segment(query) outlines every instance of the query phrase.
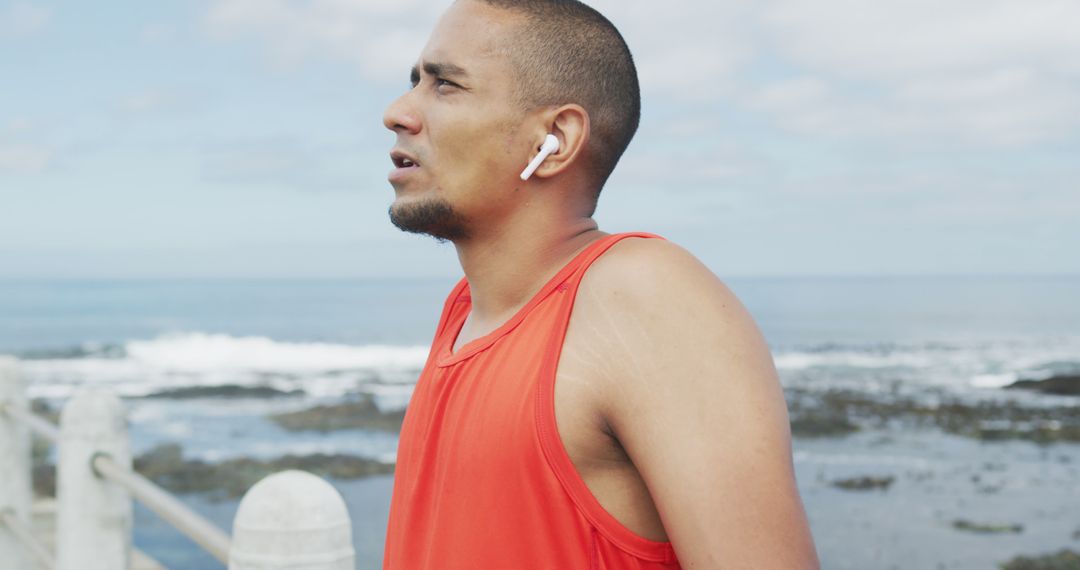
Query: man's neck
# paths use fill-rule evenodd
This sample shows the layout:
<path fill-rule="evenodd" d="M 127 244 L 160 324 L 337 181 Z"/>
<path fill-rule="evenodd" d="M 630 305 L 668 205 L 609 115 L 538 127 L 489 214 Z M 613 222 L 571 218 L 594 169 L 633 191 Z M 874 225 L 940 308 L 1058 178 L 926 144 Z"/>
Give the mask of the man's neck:
<path fill-rule="evenodd" d="M 461 265 L 469 282 L 472 301 L 470 320 L 498 324 L 509 318 L 522 307 L 578 252 L 605 233 L 599 231 L 596 222 L 590 218 L 578 218 L 553 224 L 510 223 L 496 231 L 455 244 Z"/>

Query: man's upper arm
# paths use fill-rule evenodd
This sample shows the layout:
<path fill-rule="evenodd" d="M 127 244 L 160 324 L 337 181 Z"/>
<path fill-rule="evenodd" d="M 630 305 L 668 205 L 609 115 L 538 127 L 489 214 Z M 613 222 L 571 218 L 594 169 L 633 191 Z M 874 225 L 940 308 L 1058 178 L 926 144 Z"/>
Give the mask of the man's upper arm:
<path fill-rule="evenodd" d="M 683 568 L 811 569 L 819 565 L 794 477 L 787 410 L 769 351 L 754 322 L 732 293 L 708 270 L 682 248 L 659 240 L 625 240 L 595 264 L 580 293 L 590 299 L 590 311 L 596 311 L 603 344 L 605 405 L 601 412 L 645 481 Z"/>

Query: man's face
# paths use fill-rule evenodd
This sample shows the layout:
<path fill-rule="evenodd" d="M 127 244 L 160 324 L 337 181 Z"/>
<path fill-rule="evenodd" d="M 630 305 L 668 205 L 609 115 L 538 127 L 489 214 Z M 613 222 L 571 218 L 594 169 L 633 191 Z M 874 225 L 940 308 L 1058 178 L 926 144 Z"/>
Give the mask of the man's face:
<path fill-rule="evenodd" d="M 395 132 L 398 138 L 391 154 L 395 167 L 388 176 L 397 196 L 390 209 L 391 219 L 400 229 L 456 240 L 474 233 L 477 221 L 495 218 L 509 206 L 517 175 L 528 160 L 530 149 L 535 143 L 519 133 L 525 114 L 515 101 L 513 72 L 504 48 L 515 23 L 516 15 L 470 0 L 457 1 L 440 19 L 412 72 L 413 88 L 390 105 L 384 115 L 384 125 Z"/>

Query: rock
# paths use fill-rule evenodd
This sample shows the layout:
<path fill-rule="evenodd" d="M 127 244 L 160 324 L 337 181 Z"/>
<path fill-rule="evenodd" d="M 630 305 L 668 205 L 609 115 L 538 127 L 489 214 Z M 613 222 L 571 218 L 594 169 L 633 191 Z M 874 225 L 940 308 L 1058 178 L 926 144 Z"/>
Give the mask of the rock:
<path fill-rule="evenodd" d="M 846 490 L 871 490 L 876 489 L 887 490 L 896 479 L 892 476 L 879 477 L 865 476 L 846 479 L 834 480 L 831 485 L 838 488 Z"/>
<path fill-rule="evenodd" d="M 961 530 L 983 534 L 1016 533 L 1023 533 L 1023 525 L 1017 524 L 988 524 L 976 523 L 966 520 L 958 519 L 953 521 L 953 529 Z"/>
<path fill-rule="evenodd" d="M 1044 393 L 1058 395 L 1069 395 L 1080 396 L 1080 375 L 1066 375 L 1053 377 L 1043 380 L 1020 380 L 1005 387 L 1007 389 L 1022 389 L 1033 390 Z"/>
<path fill-rule="evenodd" d="M 847 390 L 830 390 L 818 392 L 790 388 L 787 392 L 793 435 L 806 437 L 840 435 L 849 427 L 864 426 L 909 429 L 936 428 L 948 433 L 984 441 L 1024 440 L 1042 444 L 1061 442 L 1080 442 L 1080 407 L 1073 405 L 1049 406 L 1028 406 L 1017 402 L 969 401 L 943 396 L 937 402 L 929 403 L 903 397 L 879 396 Z"/>
<path fill-rule="evenodd" d="M 276 472 L 291 469 L 304 470 L 318 475 L 340 479 L 353 479 L 376 475 L 393 473 L 394 466 L 372 459 L 349 455 L 316 454 L 303 456 L 287 455 L 271 460 L 262 460 L 245 457 L 226 460 L 219 463 L 211 463 L 183 458 L 181 446 L 175 444 L 165 444 L 155 448 L 135 460 L 135 469 L 162 487 L 174 493 L 207 493 L 211 500 L 222 500 L 240 497 L 253 485 L 266 476 Z"/>
<path fill-rule="evenodd" d="M 265 386 L 219 385 L 217 386 L 192 386 L 163 390 L 144 396 L 143 398 L 191 399 L 200 398 L 268 398 L 292 396 L 304 394 L 302 390 L 284 391 Z"/>
<path fill-rule="evenodd" d="M 805 438 L 844 436 L 859 430 L 859 427 L 851 422 L 845 417 L 841 415 L 831 415 L 824 413 L 808 413 L 791 420 L 791 431 L 793 436 Z"/>
<path fill-rule="evenodd" d="M 31 401 L 30 412 L 55 425 L 59 425 L 59 420 L 60 412 L 51 405 L 48 401 L 41 399 L 35 399 Z"/>
<path fill-rule="evenodd" d="M 53 442 L 34 433 L 31 438 L 31 449 L 32 481 L 33 491 L 36 496 L 43 497 L 55 496 L 56 478 L 56 470 L 54 465 L 48 461 Z M 56 426 L 59 420 L 59 413 L 43 400 L 32 400 L 31 405 L 31 412 Z"/>
<path fill-rule="evenodd" d="M 1080 570 L 1080 554 L 1068 549 L 1064 549 L 1057 553 L 1034 557 L 1017 557 L 1001 566 L 1001 570 Z"/>
<path fill-rule="evenodd" d="M 396 433 L 400 431 L 405 412 L 404 410 L 384 412 L 377 407 L 370 395 L 363 395 L 360 400 L 332 405 L 322 405 L 302 411 L 277 414 L 269 416 L 270 419 L 285 429 L 292 431 L 313 430 L 322 432 L 347 429 L 372 429 Z"/>
<path fill-rule="evenodd" d="M 288 455 L 270 460 L 262 460 L 244 457 L 231 459 L 218 463 L 208 463 L 200 460 L 184 459 L 181 445 L 173 443 L 160 445 L 134 459 L 135 470 L 171 493 L 200 493 L 215 501 L 233 499 L 241 496 L 253 485 L 264 477 L 273 473 L 290 469 L 299 469 L 322 476 L 340 479 L 355 479 L 369 476 L 394 473 L 394 465 L 359 456 L 318 454 L 304 456 Z M 35 494 L 42 497 L 55 496 L 55 467 L 51 464 L 35 465 L 33 477 Z"/>
<path fill-rule="evenodd" d="M 42 463 L 33 465 L 32 476 L 32 480 L 33 492 L 35 496 L 44 498 L 49 497 L 55 497 L 56 493 L 56 467 L 51 463 Z"/>

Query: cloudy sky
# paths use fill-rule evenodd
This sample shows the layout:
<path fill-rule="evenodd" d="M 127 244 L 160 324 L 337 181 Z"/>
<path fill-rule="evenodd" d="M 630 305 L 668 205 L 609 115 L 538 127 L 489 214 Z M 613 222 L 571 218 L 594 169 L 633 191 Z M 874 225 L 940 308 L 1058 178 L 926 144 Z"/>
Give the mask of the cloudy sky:
<path fill-rule="evenodd" d="M 721 276 L 809 275 L 1080 273 L 1080 13 L 1076 0 L 814 0 L 600 0 L 593 3 L 623 31 L 638 63 L 644 95 L 642 127 L 603 194 L 597 216 L 603 230 L 653 230 L 688 247 Z M 0 279 L 90 277 L 290 277 L 451 276 L 460 272 L 451 246 L 396 231 L 385 218 L 392 191 L 386 180 L 393 135 L 381 126 L 382 108 L 407 88 L 408 71 L 447 0 L 156 0 L 152 2 L 0 1 Z"/>

